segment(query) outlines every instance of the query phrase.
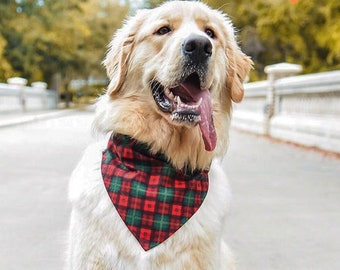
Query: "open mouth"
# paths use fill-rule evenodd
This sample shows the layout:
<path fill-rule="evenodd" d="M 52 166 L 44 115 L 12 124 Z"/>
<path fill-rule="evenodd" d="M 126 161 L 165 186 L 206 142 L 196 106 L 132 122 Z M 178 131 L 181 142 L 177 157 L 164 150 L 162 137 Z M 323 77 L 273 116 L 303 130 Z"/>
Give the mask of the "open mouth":
<path fill-rule="evenodd" d="M 175 87 L 168 88 L 164 86 L 159 82 L 155 80 L 151 82 L 151 88 L 153 97 L 160 110 L 166 113 L 169 113 L 172 120 L 180 123 L 192 125 L 200 124 L 199 125 L 205 145 L 205 150 L 210 151 L 215 149 L 217 140 L 216 133 L 213 121 L 212 110 L 212 103 L 209 89 L 201 89 L 200 84 L 200 79 L 198 73 L 193 73 Z"/>

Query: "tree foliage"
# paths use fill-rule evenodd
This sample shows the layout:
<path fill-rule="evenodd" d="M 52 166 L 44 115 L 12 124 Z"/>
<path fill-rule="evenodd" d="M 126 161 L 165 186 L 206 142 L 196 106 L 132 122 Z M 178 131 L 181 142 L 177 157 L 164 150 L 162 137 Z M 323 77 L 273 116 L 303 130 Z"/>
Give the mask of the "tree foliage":
<path fill-rule="evenodd" d="M 4 80 L 13 75 L 18 75 L 26 78 L 31 81 L 38 80 L 50 81 L 53 75 L 57 73 L 61 74 L 66 84 L 74 77 L 87 77 L 91 75 L 103 74 L 101 63 L 108 42 L 115 29 L 119 27 L 128 10 L 128 5 L 119 5 L 119 1 L 109 0 L 62 0 L 58 1 L 48 0 L 17 0 L 15 1 L 1 1 L 0 6 L 0 12 L 5 15 L 0 17 L 0 79 Z"/>
<path fill-rule="evenodd" d="M 0 80 L 5 80 L 11 76 L 21 76 L 26 78 L 30 81 L 37 80 L 43 80 L 49 82 L 52 76 L 57 73 L 61 74 L 66 83 L 74 78 L 96 76 L 104 73 L 100 64 L 106 49 L 106 45 L 115 29 L 120 26 L 121 22 L 128 12 L 129 2 L 136 6 L 132 0 L 18 0 L 2 0 L 0 6 Z M 282 62 L 289 62 L 301 64 L 305 73 L 339 69 L 340 65 L 340 22 L 339 18 L 340 10 L 340 0 L 334 0 L 227 0 L 205 0 L 209 5 L 224 11 L 230 16 L 239 32 L 240 44 L 244 51 L 252 57 L 255 63 L 255 70 L 252 74 L 253 79 L 264 78 L 263 70 L 266 65 Z M 160 0 L 144 0 L 145 8 L 153 7 L 165 1 Z"/>

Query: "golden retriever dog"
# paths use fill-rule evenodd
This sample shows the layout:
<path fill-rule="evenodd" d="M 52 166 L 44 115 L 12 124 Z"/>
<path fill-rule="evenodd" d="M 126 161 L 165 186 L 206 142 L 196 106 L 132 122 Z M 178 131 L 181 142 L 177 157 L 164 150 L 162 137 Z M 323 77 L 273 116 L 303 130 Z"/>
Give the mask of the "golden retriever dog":
<path fill-rule="evenodd" d="M 227 150 L 232 101 L 239 102 L 243 99 L 243 82 L 253 63 L 240 49 L 235 39 L 234 29 L 229 17 L 199 2 L 171 1 L 151 10 L 141 10 L 127 20 L 122 28 L 118 30 L 110 44 L 104 63 L 110 81 L 106 93 L 98 101 L 94 124 L 97 130 L 107 135 L 104 139 L 89 146 L 71 177 L 69 195 L 72 205 L 67 268 L 74 270 L 133 270 L 234 269 L 233 259 L 224 239 L 225 222 L 230 198 L 230 192 L 227 179 L 219 162 Z"/>

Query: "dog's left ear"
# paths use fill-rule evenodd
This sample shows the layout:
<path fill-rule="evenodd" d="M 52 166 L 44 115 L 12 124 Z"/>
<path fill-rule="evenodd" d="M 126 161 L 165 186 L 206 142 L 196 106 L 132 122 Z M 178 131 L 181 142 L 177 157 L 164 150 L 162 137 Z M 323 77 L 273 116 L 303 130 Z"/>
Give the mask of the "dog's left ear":
<path fill-rule="evenodd" d="M 110 82 L 107 90 L 107 94 L 112 95 L 119 92 L 122 86 L 126 76 L 128 68 L 128 64 L 130 55 L 133 49 L 133 45 L 135 40 L 135 36 L 139 29 L 142 23 L 146 16 L 147 10 L 141 10 L 136 13 L 136 15 L 126 20 L 126 21 L 122 28 L 117 31 L 109 45 L 109 48 L 103 63 L 106 69 Z"/>
<path fill-rule="evenodd" d="M 235 43 L 227 44 L 226 50 L 226 54 L 229 61 L 227 69 L 228 70 L 227 75 L 227 88 L 230 94 L 232 100 L 237 103 L 241 102 L 243 98 L 244 94 L 244 90 L 243 83 L 253 65 L 252 60 L 240 50 L 239 46 Z"/>

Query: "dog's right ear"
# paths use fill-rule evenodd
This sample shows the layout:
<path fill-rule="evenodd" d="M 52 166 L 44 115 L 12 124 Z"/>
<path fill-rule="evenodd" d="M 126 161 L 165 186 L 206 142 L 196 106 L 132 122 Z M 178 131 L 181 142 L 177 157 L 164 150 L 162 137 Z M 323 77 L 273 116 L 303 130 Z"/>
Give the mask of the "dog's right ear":
<path fill-rule="evenodd" d="M 117 31 L 109 45 L 109 48 L 103 63 L 106 69 L 107 75 L 109 78 L 110 82 L 107 90 L 107 94 L 112 95 L 119 92 L 123 84 L 128 70 L 128 66 L 129 58 L 133 49 L 136 34 L 146 16 L 147 10 L 139 10 L 136 15 L 126 20 L 122 28 Z"/>

